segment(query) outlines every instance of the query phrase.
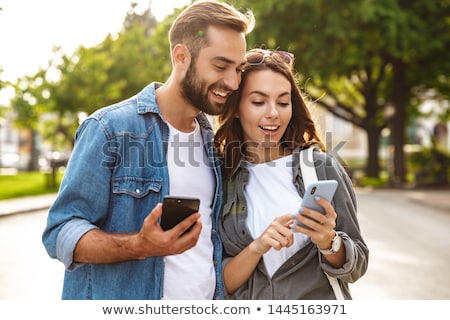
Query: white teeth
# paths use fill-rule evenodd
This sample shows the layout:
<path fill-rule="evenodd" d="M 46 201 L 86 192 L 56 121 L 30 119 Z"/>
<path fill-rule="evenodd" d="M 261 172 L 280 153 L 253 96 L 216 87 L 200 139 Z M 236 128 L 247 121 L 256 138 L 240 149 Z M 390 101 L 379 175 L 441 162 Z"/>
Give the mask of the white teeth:
<path fill-rule="evenodd" d="M 218 96 L 222 97 L 226 97 L 227 95 L 227 93 L 225 92 L 214 90 L 213 89 L 213 93 Z"/>
<path fill-rule="evenodd" d="M 262 129 L 267 130 L 274 131 L 278 129 L 278 126 L 261 126 Z"/>

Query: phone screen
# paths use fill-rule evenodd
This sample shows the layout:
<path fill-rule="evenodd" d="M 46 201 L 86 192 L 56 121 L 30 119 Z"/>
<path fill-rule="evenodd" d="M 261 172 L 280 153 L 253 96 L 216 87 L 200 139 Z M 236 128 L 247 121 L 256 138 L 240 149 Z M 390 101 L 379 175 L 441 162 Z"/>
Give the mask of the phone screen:
<path fill-rule="evenodd" d="M 200 200 L 197 198 L 188 197 L 172 196 L 166 196 L 163 200 L 163 211 L 160 224 L 163 230 L 168 230 L 172 228 L 186 218 L 192 214 L 199 211 Z"/>

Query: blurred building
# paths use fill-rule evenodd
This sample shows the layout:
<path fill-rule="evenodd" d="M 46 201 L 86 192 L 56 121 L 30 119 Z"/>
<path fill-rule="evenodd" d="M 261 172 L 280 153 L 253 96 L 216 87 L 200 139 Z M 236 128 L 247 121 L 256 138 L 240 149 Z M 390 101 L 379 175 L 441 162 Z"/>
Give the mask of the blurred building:
<path fill-rule="evenodd" d="M 430 117 L 416 119 L 414 129 L 413 136 L 416 141 L 416 143 L 422 146 L 430 147 L 434 142 L 438 148 L 445 150 L 450 151 L 450 122 L 445 122 L 439 121 L 438 116 L 439 114 L 444 112 L 443 109 L 448 108 L 449 101 L 441 103 L 431 100 L 421 104 L 420 111 L 426 114 L 430 114 Z"/>
<path fill-rule="evenodd" d="M 32 144 L 33 140 L 32 131 L 27 128 L 15 128 L 9 119 L 0 118 L 0 168 L 2 169 L 2 173 L 13 173 L 18 170 L 28 170 L 32 156 Z"/>
<path fill-rule="evenodd" d="M 368 144 L 365 131 L 356 126 L 351 123 L 340 118 L 319 107 L 311 111 L 319 127 L 320 133 L 327 146 L 327 150 L 337 153 L 343 159 L 362 159 L 366 158 L 368 150 Z"/>
<path fill-rule="evenodd" d="M 19 165 L 19 155 L 18 151 L 19 141 L 19 131 L 12 128 L 9 120 L 4 118 L 0 118 L 0 169 L 18 169 Z"/>

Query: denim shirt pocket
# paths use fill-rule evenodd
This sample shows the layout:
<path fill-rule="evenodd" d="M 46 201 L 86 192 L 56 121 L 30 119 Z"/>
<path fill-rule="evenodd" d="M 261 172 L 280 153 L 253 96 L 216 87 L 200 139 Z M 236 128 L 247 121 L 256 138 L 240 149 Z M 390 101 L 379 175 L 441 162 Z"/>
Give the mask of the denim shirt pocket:
<path fill-rule="evenodd" d="M 118 194 L 126 194 L 131 196 L 137 199 L 143 198 L 149 194 L 150 192 L 154 192 L 158 193 L 161 189 L 162 185 L 162 179 L 148 179 L 137 177 L 127 177 L 123 178 L 118 178 L 113 180 L 113 193 Z"/>

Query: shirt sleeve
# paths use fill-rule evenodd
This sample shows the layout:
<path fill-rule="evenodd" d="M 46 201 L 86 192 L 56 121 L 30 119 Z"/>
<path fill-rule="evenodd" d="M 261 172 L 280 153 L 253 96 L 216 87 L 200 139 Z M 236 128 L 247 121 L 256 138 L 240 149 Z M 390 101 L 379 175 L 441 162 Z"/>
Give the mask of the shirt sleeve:
<path fill-rule="evenodd" d="M 325 164 L 318 173 L 321 171 L 323 176 L 318 179 L 334 179 L 338 181 L 338 187 L 334 197 L 332 203 L 337 215 L 336 226 L 335 231 L 342 237 L 346 252 L 346 260 L 343 266 L 337 269 L 327 264 L 320 253 L 319 257 L 323 270 L 332 276 L 338 277 L 342 281 L 350 283 L 354 282 L 364 275 L 367 270 L 368 264 L 369 250 L 365 242 L 361 232 L 357 215 L 357 200 L 355 191 L 351 180 L 344 168 L 331 154 L 327 154 L 324 163 Z"/>
<path fill-rule="evenodd" d="M 74 148 L 61 184 L 59 192 L 55 201 L 50 208 L 47 220 L 47 224 L 42 237 L 43 243 L 50 257 L 55 258 L 63 262 L 67 269 L 72 270 L 76 268 L 72 260 L 75 247 L 81 237 L 87 232 L 102 224 L 107 218 L 111 191 L 112 161 L 107 149 L 108 141 L 102 125 L 95 119 L 89 118 L 78 129 Z"/>

